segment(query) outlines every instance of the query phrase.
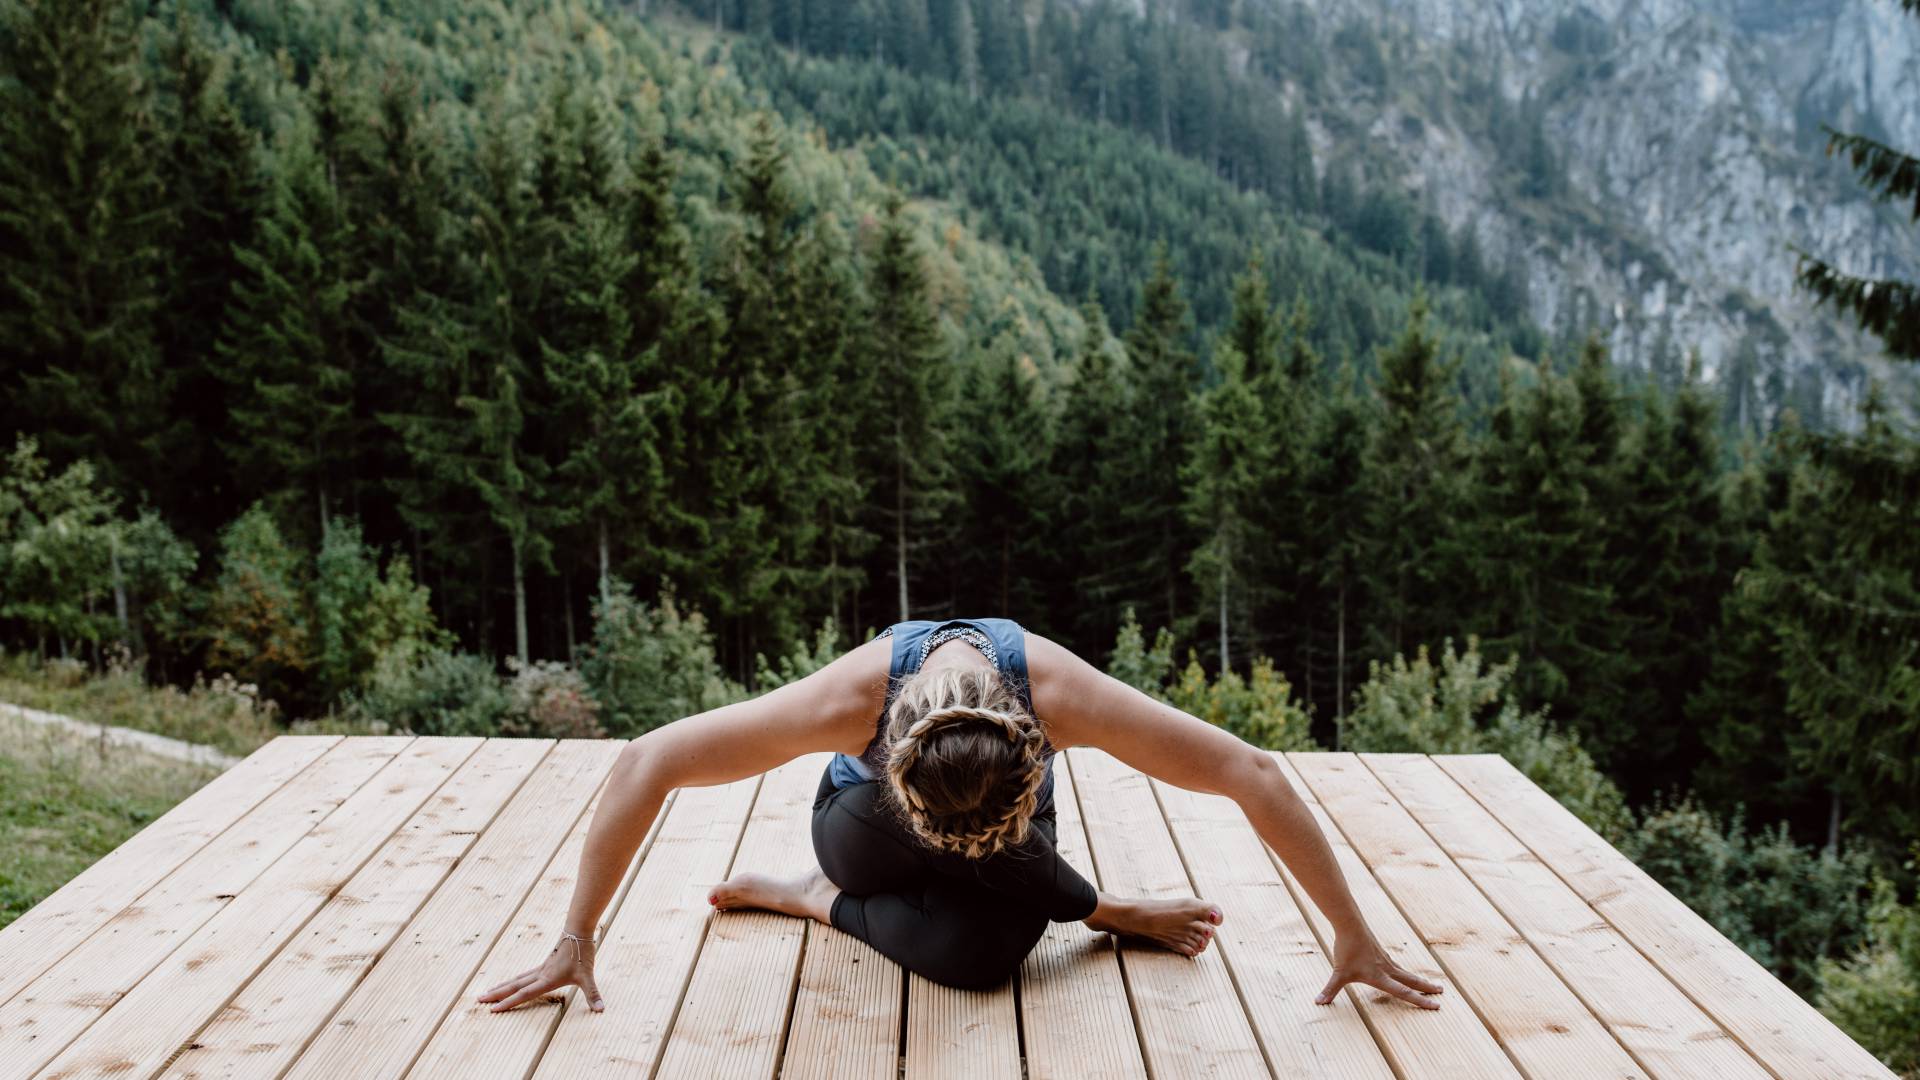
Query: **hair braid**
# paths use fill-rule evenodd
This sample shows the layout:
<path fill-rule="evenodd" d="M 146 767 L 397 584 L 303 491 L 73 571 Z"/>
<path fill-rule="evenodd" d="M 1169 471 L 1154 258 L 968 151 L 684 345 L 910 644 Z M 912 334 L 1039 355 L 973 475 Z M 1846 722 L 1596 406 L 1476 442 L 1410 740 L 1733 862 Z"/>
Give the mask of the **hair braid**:
<path fill-rule="evenodd" d="M 1045 737 L 1037 721 L 1021 707 L 995 670 L 948 669 L 905 681 L 895 702 L 889 731 L 887 782 L 911 829 L 930 846 L 978 859 L 1025 841 L 1046 773 L 1042 749 Z"/>

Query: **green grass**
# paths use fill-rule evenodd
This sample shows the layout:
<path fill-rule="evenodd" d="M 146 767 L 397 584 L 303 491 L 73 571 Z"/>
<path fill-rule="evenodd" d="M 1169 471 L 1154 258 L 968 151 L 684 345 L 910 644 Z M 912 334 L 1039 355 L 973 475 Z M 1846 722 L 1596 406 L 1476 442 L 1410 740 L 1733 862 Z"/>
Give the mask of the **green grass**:
<path fill-rule="evenodd" d="M 244 756 L 281 732 L 274 719 L 271 706 L 260 701 L 248 688 L 223 676 L 211 683 L 200 681 L 188 690 L 148 686 L 137 669 L 111 665 L 104 674 L 93 674 L 82 664 L 57 660 L 41 663 L 29 656 L 0 652 L 0 702 L 66 715 L 80 721 L 125 727 L 212 746 L 232 756 Z"/>
<path fill-rule="evenodd" d="M 0 716 L 0 926 L 5 926 L 216 775 L 216 769 L 156 757 L 124 747 L 102 747 L 96 740 Z"/>

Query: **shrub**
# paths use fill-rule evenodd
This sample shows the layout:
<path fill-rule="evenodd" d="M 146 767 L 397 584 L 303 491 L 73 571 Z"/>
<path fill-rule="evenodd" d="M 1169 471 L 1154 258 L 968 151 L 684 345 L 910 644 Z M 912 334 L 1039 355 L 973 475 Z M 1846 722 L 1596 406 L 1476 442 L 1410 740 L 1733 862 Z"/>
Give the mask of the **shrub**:
<path fill-rule="evenodd" d="M 274 703 L 262 699 L 256 687 L 222 673 L 210 681 L 198 674 L 189 689 L 146 685 L 137 660 L 121 645 L 106 650 L 106 672 L 92 676 L 79 661 L 35 662 L 30 656 L 0 655 L 0 700 L 64 715 L 86 722 L 125 727 L 215 747 L 231 755 L 244 756 L 278 734 Z"/>
<path fill-rule="evenodd" d="M 1794 844 L 1784 825 L 1750 831 L 1738 813 L 1725 822 L 1688 799 L 1670 806 L 1654 805 L 1620 844 L 1623 853 L 1795 990 L 1808 995 L 1817 987 L 1821 958 L 1849 955 L 1864 941 L 1867 912 L 1862 883 L 1870 879 L 1870 864 L 1864 852 L 1835 853 Z"/>
<path fill-rule="evenodd" d="M 1475 640 L 1469 637 L 1466 652 L 1457 654 L 1450 640 L 1444 643 L 1440 663 L 1436 668 L 1423 645 L 1412 661 L 1397 656 L 1390 664 L 1370 663 L 1369 680 L 1355 691 L 1355 706 L 1341 726 L 1341 749 L 1365 752 L 1492 753 L 1501 755 L 1602 835 L 1617 840 L 1632 822 L 1620 790 L 1598 768 L 1575 736 L 1552 729 L 1541 712 L 1524 712 L 1506 692 L 1518 664 L 1514 660 L 1486 667 Z"/>
<path fill-rule="evenodd" d="M 365 689 L 348 695 L 346 711 L 351 720 L 372 724 L 385 723 L 396 729 L 426 735 L 498 735 L 511 707 L 510 697 L 491 661 L 478 655 L 435 649 L 413 658 L 391 653 L 378 664 Z"/>
<path fill-rule="evenodd" d="M 1174 706 L 1228 730 L 1253 745 L 1274 750 L 1310 750 L 1318 748 L 1309 735 L 1309 714 L 1292 697 L 1290 684 L 1266 657 L 1257 658 L 1247 679 L 1229 668 L 1210 683 L 1196 656 L 1190 653 L 1190 660 L 1179 682 L 1168 688 L 1167 696 Z"/>
<path fill-rule="evenodd" d="M 828 617 L 821 625 L 810 647 L 804 640 L 780 659 L 778 669 L 773 668 L 763 654 L 756 654 L 756 684 L 761 692 L 796 681 L 823 668 L 839 655 L 838 631 L 832 619 Z"/>
<path fill-rule="evenodd" d="M 629 584 L 615 580 L 605 601 L 596 601 L 594 635 L 583 656 L 579 671 L 600 708 L 600 722 L 612 736 L 634 736 L 677 719 L 745 698 L 745 690 L 722 676 L 706 621 L 697 611 L 681 613 L 670 590 L 664 589 L 656 607 L 634 598 Z"/>
<path fill-rule="evenodd" d="M 1819 1008 L 1832 1020 L 1904 1077 L 1920 1077 L 1920 907 L 1899 904 L 1892 884 L 1881 878 L 1876 882 L 1868 919 L 1867 942 L 1845 960 L 1824 959 L 1820 965 Z"/>
<path fill-rule="evenodd" d="M 206 605 L 204 624 L 209 641 L 208 662 L 218 668 L 229 670 L 245 681 L 267 687 L 276 698 L 287 689 L 290 676 L 310 666 L 311 638 L 303 595 L 305 584 L 301 555 L 286 543 L 265 505 L 257 503 L 222 531 L 220 570 Z"/>
<path fill-rule="evenodd" d="M 561 738 L 601 738 L 605 735 L 598 722 L 599 705 L 589 693 L 579 672 L 557 661 L 536 661 L 523 665 L 515 658 L 508 661 L 513 676 L 507 686 L 508 706 L 500 728 L 501 735 Z"/>
<path fill-rule="evenodd" d="M 1164 691 L 1172 670 L 1173 637 L 1170 631 L 1162 626 L 1159 630 L 1152 648 L 1146 647 L 1142 630 L 1135 616 L 1134 609 L 1130 606 L 1126 609 L 1116 645 L 1108 663 L 1108 674 L 1153 696 L 1165 699 Z"/>
<path fill-rule="evenodd" d="M 316 670 L 328 701 L 364 685 L 381 661 L 392 654 L 402 666 L 437 648 L 451 648 L 454 637 L 439 627 L 431 611 L 429 589 L 414 582 L 409 562 L 399 555 L 388 559 L 383 576 L 378 567 L 378 552 L 365 544 L 359 525 L 349 518 L 331 522 L 316 558 L 312 600 Z"/>

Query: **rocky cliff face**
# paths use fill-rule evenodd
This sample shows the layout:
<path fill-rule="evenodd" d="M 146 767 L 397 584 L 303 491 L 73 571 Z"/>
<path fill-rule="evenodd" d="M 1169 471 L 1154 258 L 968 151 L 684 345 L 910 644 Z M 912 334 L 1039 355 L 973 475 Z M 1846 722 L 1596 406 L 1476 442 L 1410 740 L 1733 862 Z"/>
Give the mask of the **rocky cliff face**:
<path fill-rule="evenodd" d="M 1821 402 L 1834 422 L 1845 425 L 1867 377 L 1894 371 L 1876 344 L 1793 288 L 1795 245 L 1854 273 L 1912 278 L 1920 261 L 1919 232 L 1900 211 L 1867 198 L 1841 162 L 1824 157 L 1823 121 L 1920 151 L 1920 21 L 1889 0 L 1327 0 L 1314 8 L 1322 35 L 1357 21 L 1387 40 L 1399 87 L 1384 94 L 1340 93 L 1338 85 L 1309 97 L 1321 157 L 1345 152 L 1329 131 L 1360 128 L 1390 147 L 1407 186 L 1422 193 L 1451 227 L 1474 227 L 1490 260 L 1525 259 L 1532 310 L 1544 327 L 1597 328 L 1609 338 L 1619 363 L 1658 366 L 1697 346 L 1708 375 L 1726 381 L 1738 408 L 1762 424 L 1783 404 Z M 1485 144 L 1448 104 L 1449 85 L 1477 67 L 1511 103 L 1531 100 L 1565 173 L 1565 190 L 1545 203 L 1516 199 Z"/>

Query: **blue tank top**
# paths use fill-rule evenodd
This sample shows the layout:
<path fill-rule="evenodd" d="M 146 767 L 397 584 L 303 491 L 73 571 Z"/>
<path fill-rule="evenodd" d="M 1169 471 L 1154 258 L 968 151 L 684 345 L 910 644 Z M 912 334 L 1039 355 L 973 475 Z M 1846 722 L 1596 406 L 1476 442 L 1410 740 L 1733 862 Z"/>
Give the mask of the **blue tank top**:
<path fill-rule="evenodd" d="M 829 775 L 834 787 L 840 788 L 875 779 L 883 766 L 885 754 L 883 739 L 887 715 L 901 680 L 918 672 L 933 646 L 971 629 L 985 635 L 989 649 L 983 649 L 1030 716 L 1034 715 L 1025 650 L 1025 629 L 1009 618 L 936 620 L 913 620 L 896 623 L 879 633 L 893 638 L 887 691 L 873 736 L 859 757 L 836 752 L 829 765 Z M 1052 759 L 1055 752 L 1050 742 L 1043 742 L 1042 752 L 1047 770 L 1038 795 L 1039 808 L 1051 807 L 1053 787 Z"/>

